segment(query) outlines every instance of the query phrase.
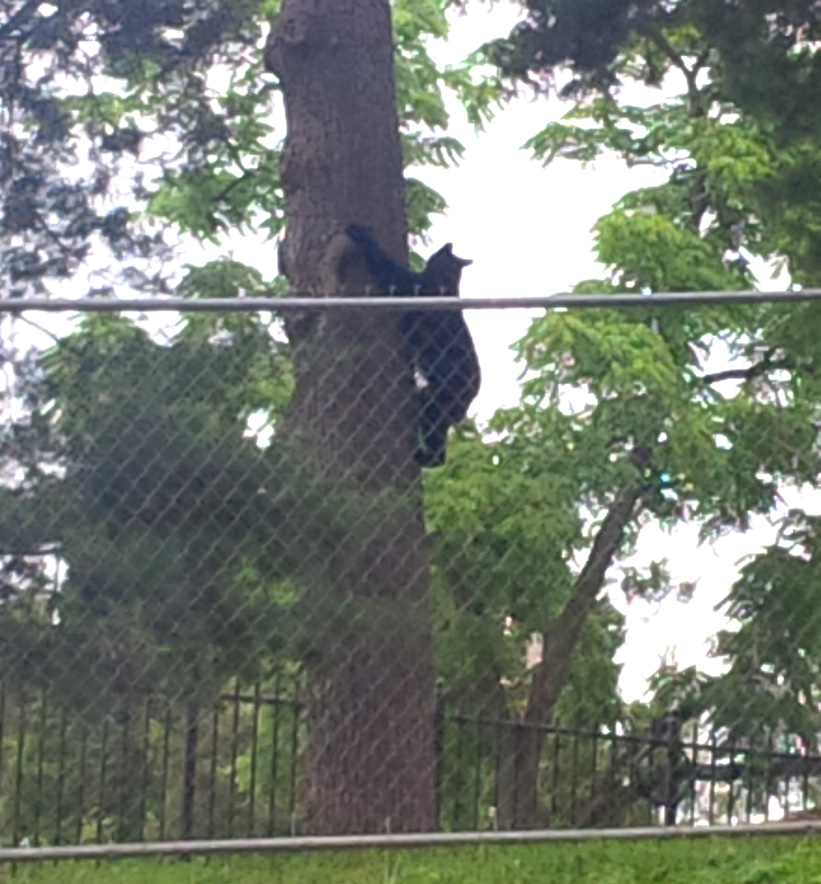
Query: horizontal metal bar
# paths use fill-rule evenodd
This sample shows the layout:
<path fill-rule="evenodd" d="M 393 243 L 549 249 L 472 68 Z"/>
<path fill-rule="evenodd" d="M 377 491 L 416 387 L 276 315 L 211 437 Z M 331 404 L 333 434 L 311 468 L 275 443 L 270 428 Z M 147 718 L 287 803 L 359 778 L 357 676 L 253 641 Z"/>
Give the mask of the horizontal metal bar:
<path fill-rule="evenodd" d="M 251 694 L 242 694 L 222 693 L 219 698 L 223 702 L 237 702 L 250 705 L 258 703 L 262 705 L 290 707 L 298 710 L 304 706 L 304 703 L 292 699 L 261 694 L 258 698 Z"/>
<path fill-rule="evenodd" d="M 710 837 L 732 837 L 774 835 L 805 835 L 821 832 L 821 819 L 766 823 L 693 827 L 673 826 L 597 829 L 571 829 L 392 834 L 371 835 L 313 836 L 97 844 L 12 848 L 0 849 L 0 863 L 17 863 L 43 861 L 196 855 L 278 852 L 335 851 L 350 849 L 400 849 L 484 845 L 578 842 L 605 840 L 677 840 Z"/>
<path fill-rule="evenodd" d="M 540 309 L 645 308 L 655 306 L 690 306 L 735 304 L 808 302 L 821 299 L 821 289 L 806 289 L 801 291 L 665 292 L 646 294 L 576 294 L 562 293 L 551 295 L 516 296 L 507 298 L 431 297 L 350 296 L 321 298 L 308 296 L 211 299 L 161 298 L 113 299 L 109 298 L 65 299 L 34 298 L 0 299 L 0 313 L 20 313 L 26 311 L 61 312 L 161 312 L 166 311 L 197 312 L 256 311 L 281 313 L 310 310 L 407 310 L 410 301 L 414 308 L 427 310 Z"/>
<path fill-rule="evenodd" d="M 784 761 L 787 768 L 793 763 L 805 766 L 797 768 L 799 772 L 821 770 L 821 755 L 802 755 L 795 752 L 768 751 L 723 743 L 695 743 L 682 734 L 677 740 L 662 736 L 653 736 L 647 733 L 626 733 L 622 734 L 512 719 L 478 715 L 465 715 L 457 713 L 447 716 L 448 720 L 459 725 L 474 724 L 489 728 L 499 727 L 517 730 L 536 730 L 543 734 L 588 740 L 633 743 L 658 749 L 695 750 L 710 752 L 718 757 L 733 756 Z M 737 765 L 744 766 L 743 760 Z"/>

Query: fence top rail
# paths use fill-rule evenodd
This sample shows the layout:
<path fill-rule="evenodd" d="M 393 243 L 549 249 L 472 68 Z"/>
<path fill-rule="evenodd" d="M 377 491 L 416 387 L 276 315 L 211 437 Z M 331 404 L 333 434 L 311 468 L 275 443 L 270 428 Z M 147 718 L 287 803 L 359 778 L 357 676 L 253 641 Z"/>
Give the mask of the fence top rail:
<path fill-rule="evenodd" d="M 681 840 L 722 837 L 746 837 L 760 835 L 784 835 L 811 836 L 821 831 L 821 820 L 803 820 L 749 824 L 704 826 L 663 826 L 590 829 L 576 829 L 472 831 L 362 835 L 274 837 L 127 843 L 110 843 L 32 847 L 0 848 L 0 864 L 65 860 L 256 853 L 291 852 L 354 849 L 399 849 L 467 846 L 471 845 L 653 840 Z"/>
<path fill-rule="evenodd" d="M 257 311 L 282 313 L 298 311 L 366 310 L 371 309 L 406 310 L 411 299 L 414 309 L 449 310 L 518 309 L 588 309 L 669 306 L 808 302 L 821 299 L 821 289 L 809 289 L 786 291 L 716 291 L 694 292 L 620 293 L 529 295 L 499 298 L 478 298 L 443 296 L 393 296 L 329 297 L 323 298 L 303 295 L 284 297 L 249 297 L 214 299 L 168 298 L 135 298 L 127 299 L 105 298 L 69 299 L 61 298 L 0 298 L 0 313 L 16 314 L 29 311 L 54 312 L 137 312 L 141 313 L 170 311 L 189 312 Z"/>

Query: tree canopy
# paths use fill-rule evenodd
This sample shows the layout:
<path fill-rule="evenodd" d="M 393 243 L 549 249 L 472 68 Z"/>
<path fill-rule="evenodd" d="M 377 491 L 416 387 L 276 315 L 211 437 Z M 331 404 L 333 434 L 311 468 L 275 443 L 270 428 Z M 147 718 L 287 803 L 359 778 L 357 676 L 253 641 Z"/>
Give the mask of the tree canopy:
<path fill-rule="evenodd" d="M 709 196 L 711 211 L 720 212 L 727 235 L 742 222 L 753 251 L 765 255 L 776 252 L 789 259 L 794 280 L 807 284 L 819 271 L 816 211 L 818 200 L 818 125 L 814 98 L 821 83 L 821 69 L 816 48 L 821 22 L 821 14 L 812 0 L 786 3 L 772 0 L 739 4 L 696 0 L 626 2 L 606 0 L 527 0 L 525 19 L 509 35 L 486 46 L 487 55 L 510 77 L 545 89 L 556 83 L 560 94 L 586 106 L 591 118 L 610 131 L 608 147 L 634 163 L 658 162 L 658 149 L 672 142 L 683 152 L 679 174 L 692 173 L 691 165 L 699 165 L 698 175 L 709 175 L 707 192 L 697 196 L 693 211 L 703 216 L 704 198 Z M 633 83 L 656 91 L 674 78 L 681 80 L 688 110 L 684 118 L 664 118 L 661 106 L 650 120 L 643 108 L 626 107 L 619 89 Z M 724 173 L 739 176 L 744 189 L 743 202 L 727 206 L 719 197 L 722 161 L 716 157 L 711 170 L 699 159 L 693 139 L 709 137 L 722 137 L 723 145 L 712 145 L 723 158 Z M 594 144 L 575 132 L 581 144 L 563 143 L 563 150 L 580 159 L 590 159 Z M 548 131 L 533 146 L 546 158 L 556 151 Z M 683 125 L 686 129 L 671 138 L 670 127 Z M 675 115 L 678 102 L 666 110 Z"/>
<path fill-rule="evenodd" d="M 818 734 L 814 653 L 811 647 L 812 596 L 813 520 L 807 514 L 787 511 L 781 492 L 813 488 L 817 481 L 817 304 L 770 306 L 552 313 L 534 323 L 517 348 L 526 370 L 521 407 L 496 428 L 507 431 L 500 447 L 533 443 L 532 459 L 564 437 L 565 460 L 560 474 L 584 476 L 585 490 L 578 503 L 602 512 L 628 472 L 632 452 L 646 454 L 642 493 L 632 521 L 634 536 L 652 520 L 671 529 L 687 521 L 699 524 L 704 540 L 762 525 L 762 516 L 782 526 L 776 542 L 743 566 L 737 585 L 724 588 L 731 627 L 719 636 L 714 651 L 730 665 L 725 676 L 713 680 L 693 671 L 659 673 L 658 702 L 709 711 L 724 725 L 752 740 L 757 723 L 798 730 L 814 743 Z M 607 276 L 579 283 L 576 291 L 731 290 L 754 285 L 753 268 L 785 269 L 794 283 L 818 285 L 818 104 L 809 98 L 818 79 L 818 8 L 814 3 L 564 3 L 529 2 L 523 23 L 486 49 L 510 78 L 549 88 L 556 83 L 570 109 L 531 138 L 528 146 L 542 162 L 593 162 L 604 153 L 619 155 L 629 166 L 651 164 L 665 177 L 661 184 L 628 193 L 595 226 L 596 252 Z"/>

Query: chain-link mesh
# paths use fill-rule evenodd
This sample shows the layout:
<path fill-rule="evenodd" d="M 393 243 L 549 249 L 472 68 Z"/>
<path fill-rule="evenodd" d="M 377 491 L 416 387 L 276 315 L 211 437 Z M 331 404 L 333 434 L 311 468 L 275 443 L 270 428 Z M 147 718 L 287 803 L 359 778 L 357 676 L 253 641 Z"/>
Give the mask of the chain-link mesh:
<path fill-rule="evenodd" d="M 531 399 L 492 420 L 460 423 L 461 405 L 433 428 L 429 401 L 451 381 L 415 377 L 397 312 L 300 314 L 282 321 L 252 311 L 129 318 L 115 314 L 51 317 L 46 330 L 22 317 L 5 319 L 0 539 L 0 841 L 5 845 L 268 836 L 280 834 L 713 824 L 790 818 L 815 812 L 821 769 L 814 715 L 813 612 L 792 596 L 786 570 L 813 558 L 810 530 L 795 517 L 805 556 L 775 554 L 744 569 L 720 636 L 705 622 L 703 639 L 714 639 L 724 665 L 708 678 L 708 652 L 690 668 L 663 666 L 645 693 L 630 697 L 619 677 L 644 665 L 624 596 L 644 599 L 663 583 L 653 562 L 626 559 L 650 512 L 663 520 L 675 481 L 625 426 L 612 428 L 612 451 L 587 451 L 590 475 L 569 477 L 550 439 L 568 437 L 561 406 Z M 772 637 L 746 630 L 757 605 L 781 620 L 774 628 L 794 653 L 795 684 L 773 670 Z M 636 391 L 636 421 L 675 405 L 652 400 L 652 391 Z M 741 590 L 784 577 L 784 597 Z M 744 664 L 748 694 L 721 676 Z M 729 595 L 729 583 L 707 587 L 713 604 Z M 483 363 L 486 386 L 497 369 Z M 498 372 L 519 370 L 500 360 Z"/>

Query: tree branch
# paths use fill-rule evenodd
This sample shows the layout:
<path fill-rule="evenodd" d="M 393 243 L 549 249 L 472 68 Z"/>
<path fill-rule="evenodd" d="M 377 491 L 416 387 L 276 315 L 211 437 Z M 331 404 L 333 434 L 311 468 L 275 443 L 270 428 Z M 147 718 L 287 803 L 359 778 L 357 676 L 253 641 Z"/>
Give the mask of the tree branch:
<path fill-rule="evenodd" d="M 656 45 L 660 49 L 664 52 L 674 66 L 678 68 L 684 75 L 688 86 L 688 93 L 692 99 L 697 96 L 698 91 L 695 79 L 697 68 L 692 69 L 687 67 L 682 55 L 677 51 L 663 33 L 658 27 L 650 26 L 647 31 L 648 36 Z"/>
<path fill-rule="evenodd" d="M 33 15 L 41 4 L 41 0 L 27 0 L 19 10 L 15 13 L 2 25 L 0 25 L 0 40 L 3 40 L 13 33 L 25 20 Z"/>
<path fill-rule="evenodd" d="M 549 718 L 567 681 L 574 651 L 603 584 L 605 575 L 621 545 L 625 529 L 635 515 L 637 505 L 643 493 L 643 483 L 637 481 L 621 491 L 609 509 L 598 532 L 587 560 L 575 584 L 573 594 L 560 614 L 545 631 L 542 660 L 534 669 L 525 716 L 526 721 L 543 722 Z M 649 449 L 643 449 L 637 457 L 646 468 L 650 454 Z"/>
<path fill-rule="evenodd" d="M 727 380 L 739 380 L 747 382 L 763 375 L 770 370 L 775 368 L 784 367 L 778 363 L 774 363 L 768 353 L 761 361 L 745 368 L 730 369 L 703 375 L 700 380 L 706 385 L 712 384 Z"/>
<path fill-rule="evenodd" d="M 761 374 L 761 371 L 754 371 L 760 366 L 755 366 L 745 369 L 730 369 L 705 375 L 701 379 L 704 384 L 711 384 L 734 379 L 748 381 Z"/>
<path fill-rule="evenodd" d="M 710 52 L 710 47 L 706 47 L 698 56 L 693 66 L 692 72 L 695 77 L 699 73 L 706 63 Z"/>

